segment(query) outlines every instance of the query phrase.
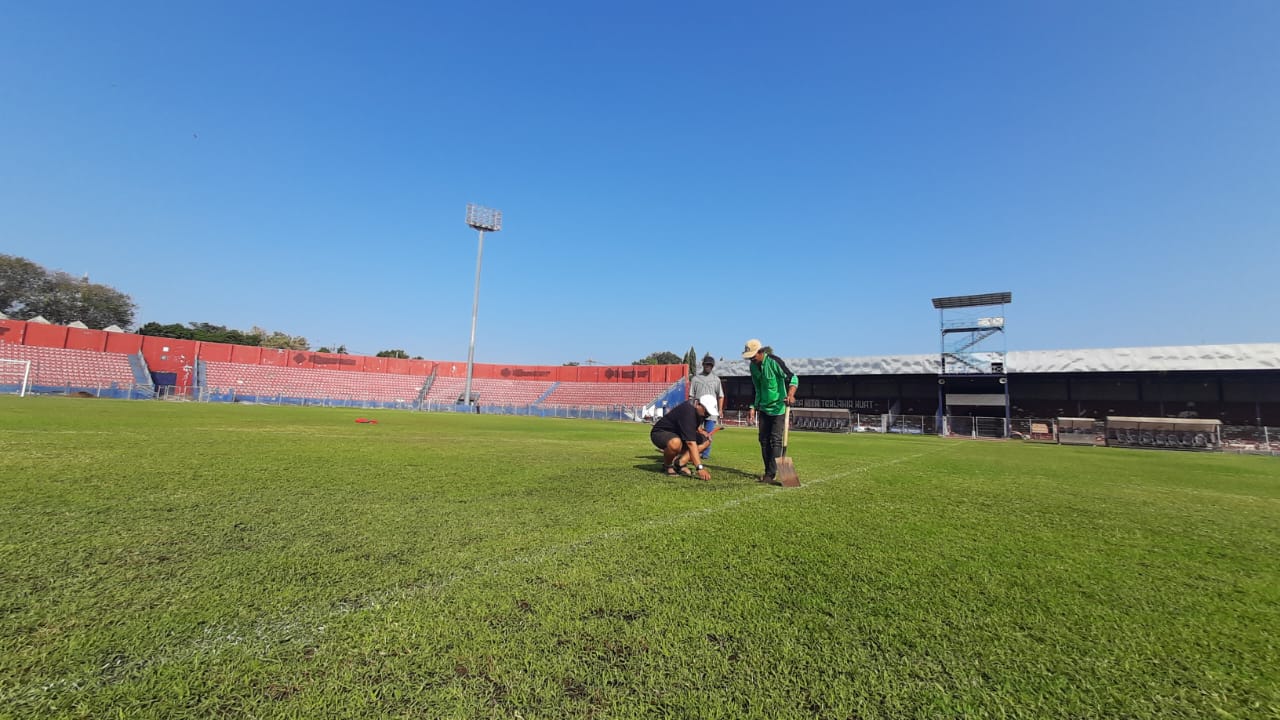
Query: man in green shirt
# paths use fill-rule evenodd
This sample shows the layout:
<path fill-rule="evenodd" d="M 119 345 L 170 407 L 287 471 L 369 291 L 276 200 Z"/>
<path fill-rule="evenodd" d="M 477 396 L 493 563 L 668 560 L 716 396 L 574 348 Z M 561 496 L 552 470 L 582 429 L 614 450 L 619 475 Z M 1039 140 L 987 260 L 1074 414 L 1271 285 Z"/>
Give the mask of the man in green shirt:
<path fill-rule="evenodd" d="M 776 485 L 781 484 L 776 480 L 777 468 L 777 458 L 782 456 L 784 449 L 784 435 L 786 428 L 786 411 L 794 402 L 799 380 L 781 359 L 772 354 L 772 349 L 763 346 L 759 339 L 751 339 L 745 344 L 742 358 L 750 360 L 750 370 L 755 396 L 748 415 L 749 422 L 755 422 L 758 410 L 759 434 L 764 470 L 759 482 Z"/>

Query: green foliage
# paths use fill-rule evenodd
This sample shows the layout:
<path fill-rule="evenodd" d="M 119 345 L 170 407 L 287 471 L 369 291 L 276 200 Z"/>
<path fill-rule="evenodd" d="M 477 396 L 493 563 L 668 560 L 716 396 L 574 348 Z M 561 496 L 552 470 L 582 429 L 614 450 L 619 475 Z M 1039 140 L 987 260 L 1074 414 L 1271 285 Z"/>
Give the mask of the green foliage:
<path fill-rule="evenodd" d="M 225 343 L 277 349 L 302 350 L 310 350 L 306 337 L 295 337 L 279 331 L 268 331 L 256 326 L 247 332 L 202 322 L 191 322 L 186 325 L 149 322 L 140 327 L 137 332 L 142 335 L 209 342 Z M 344 345 L 333 351 L 341 355 L 347 353 Z M 319 352 L 332 352 L 326 348 L 322 348 Z"/>
<path fill-rule="evenodd" d="M 682 363 L 682 359 L 677 355 L 669 351 L 661 351 L 653 353 L 642 359 L 633 362 L 632 365 L 669 365 Z"/>
<path fill-rule="evenodd" d="M 408 359 L 409 357 L 408 353 L 401 349 L 394 349 L 390 350 L 384 350 L 377 353 L 375 357 L 380 357 L 404 359 Z"/>
<path fill-rule="evenodd" d="M 755 431 L 729 427 L 717 435 L 710 483 L 663 475 L 643 425 L 498 416 L 377 411 L 378 426 L 353 423 L 371 411 L 4 397 L 0 398 L 0 716 L 25 718 L 86 717 L 770 718 L 1268 718 L 1280 704 L 1280 647 L 1273 641 L 1280 598 L 1280 494 L 1274 458 L 957 441 L 938 438 L 794 433 L 790 450 L 805 486 L 788 490 L 753 483 L 760 459 Z"/>
<path fill-rule="evenodd" d="M 164 325 L 154 322 L 148 322 L 138 329 L 138 334 L 162 337 L 251 346 L 261 346 L 264 337 L 254 332 L 246 332 L 208 323 L 192 322 L 185 326 L 180 324 L 170 324 Z"/>
<path fill-rule="evenodd" d="M 193 330 L 181 324 L 162 324 L 152 321 L 144 324 L 138 328 L 137 333 L 141 335 L 157 337 L 161 337 L 177 339 L 192 339 Z"/>
<path fill-rule="evenodd" d="M 689 377 L 692 377 L 698 374 L 698 356 L 693 346 L 692 345 L 685 355 L 683 359 L 684 364 L 686 364 L 689 370 Z"/>
<path fill-rule="evenodd" d="M 46 272 L 43 267 L 25 258 L 0 253 L 0 312 L 16 317 L 23 309 L 25 302 L 34 295 L 46 277 Z"/>
<path fill-rule="evenodd" d="M 261 346 L 265 348 L 292 350 L 309 350 L 310 346 L 306 338 L 301 336 L 292 336 L 280 331 L 268 331 L 255 325 L 250 332 L 261 337 Z"/>
<path fill-rule="evenodd" d="M 111 287 L 90 282 L 87 277 L 77 278 L 61 271 L 49 271 L 25 258 L 0 254 L 0 312 L 19 319 L 29 319 L 40 315 L 51 323 L 65 325 L 78 320 L 98 330 L 115 324 L 125 329 L 133 324 L 136 307 L 130 297 Z"/>

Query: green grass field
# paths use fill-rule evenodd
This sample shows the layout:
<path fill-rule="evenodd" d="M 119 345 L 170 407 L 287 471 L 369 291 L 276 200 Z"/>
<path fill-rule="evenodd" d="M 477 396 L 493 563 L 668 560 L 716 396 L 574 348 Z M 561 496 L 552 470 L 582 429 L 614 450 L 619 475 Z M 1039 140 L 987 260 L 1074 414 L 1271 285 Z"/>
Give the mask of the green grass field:
<path fill-rule="evenodd" d="M 0 717 L 169 718 L 913 718 L 1252 718 L 1280 716 L 1280 466 L 1275 458 L 1063 447 L 916 437 L 792 435 L 792 453 L 805 486 L 787 490 L 753 483 L 760 464 L 754 432 L 729 428 L 717 436 L 710 483 L 662 475 L 645 426 L 599 422 L 397 412 L 0 397 Z"/>

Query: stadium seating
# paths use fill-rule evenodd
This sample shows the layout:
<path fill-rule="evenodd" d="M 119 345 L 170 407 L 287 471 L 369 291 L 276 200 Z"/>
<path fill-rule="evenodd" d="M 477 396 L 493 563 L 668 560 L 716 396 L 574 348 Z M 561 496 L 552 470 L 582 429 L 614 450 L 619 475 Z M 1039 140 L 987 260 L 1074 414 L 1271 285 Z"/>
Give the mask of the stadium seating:
<path fill-rule="evenodd" d="M 473 378 L 471 391 L 473 396 L 478 396 L 478 403 L 483 406 L 503 405 L 524 406 L 538 401 L 555 383 L 548 381 L 486 379 Z M 439 377 L 434 380 L 424 401 L 428 403 L 443 404 L 455 404 L 463 396 L 465 389 L 465 378 Z"/>
<path fill-rule="evenodd" d="M 230 394 L 240 397 L 352 401 L 408 404 L 416 402 L 427 379 L 423 376 L 369 373 L 220 362 L 205 362 L 205 390 L 215 395 Z M 473 378 L 472 391 L 481 406 L 528 406 L 532 404 L 582 407 L 627 405 L 640 406 L 651 403 L 670 388 L 667 383 L 558 383 L 547 381 Z M 464 394 L 465 378 L 438 377 L 432 380 L 422 402 L 438 405 L 455 405 Z"/>
<path fill-rule="evenodd" d="M 32 361 L 30 384 L 34 392 L 45 392 L 94 391 L 107 388 L 127 389 L 134 385 L 135 379 L 126 354 L 0 343 L 0 358 Z"/>
<path fill-rule="evenodd" d="M 215 394 L 233 393 L 238 397 L 296 398 L 306 400 L 336 400 L 407 404 L 416 402 L 425 381 L 424 376 L 343 371 L 258 365 L 224 362 L 206 362 L 205 389 Z"/>
<path fill-rule="evenodd" d="M 664 394 L 671 386 L 666 383 L 621 383 L 599 382 L 576 382 L 572 383 L 561 383 L 539 404 L 546 405 L 587 406 L 609 406 L 614 405 L 643 406 L 651 403 Z"/>

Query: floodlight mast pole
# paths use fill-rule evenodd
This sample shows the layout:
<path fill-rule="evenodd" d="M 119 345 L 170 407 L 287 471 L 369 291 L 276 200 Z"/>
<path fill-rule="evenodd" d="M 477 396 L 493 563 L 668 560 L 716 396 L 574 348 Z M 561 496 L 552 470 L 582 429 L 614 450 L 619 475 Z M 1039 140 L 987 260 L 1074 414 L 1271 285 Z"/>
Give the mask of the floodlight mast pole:
<path fill-rule="evenodd" d="M 471 404 L 475 339 L 479 292 L 483 251 L 484 232 L 496 232 L 501 229 L 502 213 L 497 210 L 473 204 L 467 204 L 466 222 L 468 226 L 478 231 L 479 236 L 470 335 L 463 399 L 463 403 L 469 408 Z"/>

